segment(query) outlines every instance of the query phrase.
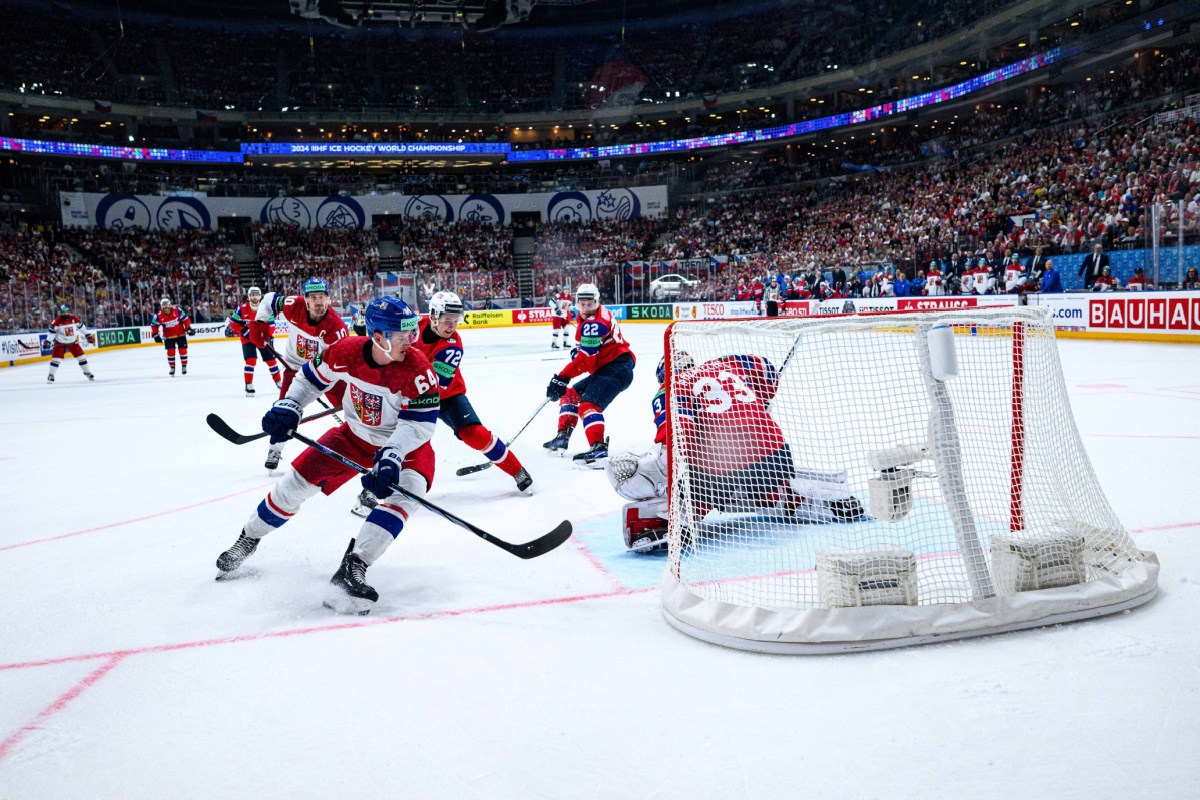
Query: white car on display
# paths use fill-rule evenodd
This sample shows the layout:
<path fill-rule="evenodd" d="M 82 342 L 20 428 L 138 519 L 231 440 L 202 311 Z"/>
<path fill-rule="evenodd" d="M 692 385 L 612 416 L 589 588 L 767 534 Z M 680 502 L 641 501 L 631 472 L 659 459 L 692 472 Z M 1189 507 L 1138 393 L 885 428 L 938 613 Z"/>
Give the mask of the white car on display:
<path fill-rule="evenodd" d="M 693 287 L 698 285 L 700 281 L 694 278 L 689 278 L 679 274 L 670 274 L 659 277 L 650 283 L 650 298 L 655 299 L 661 299 L 678 297 L 684 287 Z"/>

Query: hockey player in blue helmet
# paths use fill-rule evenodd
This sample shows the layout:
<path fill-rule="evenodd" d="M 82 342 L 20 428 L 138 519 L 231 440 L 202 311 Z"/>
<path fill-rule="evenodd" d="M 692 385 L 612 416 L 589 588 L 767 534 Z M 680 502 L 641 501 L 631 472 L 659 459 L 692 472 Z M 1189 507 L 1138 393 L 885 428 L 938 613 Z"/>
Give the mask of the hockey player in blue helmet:
<path fill-rule="evenodd" d="M 379 499 L 345 553 L 341 566 L 330 581 L 334 585 L 325 606 L 342 613 L 368 613 L 379 594 L 365 582 L 365 572 L 400 534 L 419 505 L 392 487 L 397 485 L 413 495 L 423 496 L 432 484 L 435 457 L 430 443 L 439 414 L 440 398 L 437 377 L 424 354 L 411 346 L 417 338 L 418 316 L 397 297 L 383 297 L 372 302 L 365 313 L 368 338 L 348 337 L 340 339 L 303 367 L 288 391 L 263 418 L 263 429 L 276 442 L 292 437 L 306 407 L 320 394 L 344 384 L 342 408 L 347 422 L 324 433 L 317 441 L 370 471 L 362 475 L 362 486 Z M 218 558 L 219 578 L 231 575 L 255 551 L 261 538 L 289 521 L 307 499 L 320 492 L 329 496 L 354 476 L 356 471 L 310 447 L 293 460 L 290 471 L 269 492 L 248 519 L 236 543 Z"/>

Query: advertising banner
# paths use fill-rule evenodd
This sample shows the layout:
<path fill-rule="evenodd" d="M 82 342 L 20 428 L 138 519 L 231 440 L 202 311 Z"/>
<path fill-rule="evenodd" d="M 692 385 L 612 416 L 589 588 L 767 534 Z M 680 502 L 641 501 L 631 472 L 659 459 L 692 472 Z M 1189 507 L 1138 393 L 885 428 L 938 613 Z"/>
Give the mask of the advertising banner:
<path fill-rule="evenodd" d="M 101 329 L 97 331 L 97 343 L 99 348 L 105 348 L 123 345 L 139 344 L 142 340 L 142 333 L 140 328 L 115 328 L 113 329 Z"/>
<path fill-rule="evenodd" d="M 1190 291 L 1180 292 L 1166 291 L 1162 292 L 1143 292 L 1030 295 L 1029 303 L 1053 308 L 1056 329 L 1072 331 L 1111 334 L 1115 338 L 1150 338 L 1165 336 L 1188 341 L 1200 341 L 1200 292 Z"/>
<path fill-rule="evenodd" d="M 487 310 L 485 311 L 467 311 L 464 315 L 464 320 L 460 325 L 464 328 L 503 327 L 513 326 L 513 310 Z"/>
<path fill-rule="evenodd" d="M 513 325 L 532 324 L 550 324 L 553 316 L 551 310 L 547 307 L 530 307 L 532 308 L 515 309 L 511 311 Z"/>
<path fill-rule="evenodd" d="M 661 304 L 631 304 L 626 306 L 626 318 L 630 321 L 643 321 L 647 320 L 660 321 L 672 321 L 675 317 L 675 307 L 671 304 L 659 303 Z"/>
<path fill-rule="evenodd" d="M 447 221 L 466 220 L 482 223 L 509 223 L 514 212 L 539 212 L 543 221 L 569 222 L 661 216 L 667 209 L 667 190 L 665 185 L 601 190 L 547 192 L 520 194 L 422 195 L 379 194 L 361 195 L 262 197 L 214 197 L 187 195 L 139 195 L 70 192 L 60 198 L 62 225 L 76 227 L 92 226 L 115 230 L 130 228 L 169 230 L 192 228 L 215 230 L 221 217 L 237 217 L 265 224 L 276 223 L 306 228 L 369 229 L 376 214 Z"/>

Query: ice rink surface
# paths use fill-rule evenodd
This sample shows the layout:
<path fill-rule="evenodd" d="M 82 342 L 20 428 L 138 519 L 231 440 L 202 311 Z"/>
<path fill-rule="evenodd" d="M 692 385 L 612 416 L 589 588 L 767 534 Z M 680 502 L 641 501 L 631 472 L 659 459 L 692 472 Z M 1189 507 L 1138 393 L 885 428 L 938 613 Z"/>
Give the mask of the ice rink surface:
<path fill-rule="evenodd" d="M 253 555 L 254 576 L 218 584 L 213 561 L 232 541 L 271 483 L 261 442 L 235 448 L 206 428 L 208 411 L 251 433 L 275 395 L 260 364 L 256 399 L 242 397 L 240 348 L 231 341 L 193 346 L 189 375 L 169 378 L 161 348 L 102 351 L 89 358 L 98 380 L 89 384 L 69 359 L 49 386 L 46 363 L 0 370 L 0 520 L 0 798 L 269 797 L 703 798 L 828 797 L 1194 798 L 1200 795 L 1200 347 L 1060 340 L 1074 414 L 1107 496 L 1138 544 L 1161 558 L 1160 597 L 1139 610 L 1084 623 L 896 651 L 806 658 L 756 655 L 710 646 L 673 631 L 660 616 L 657 586 L 666 558 L 624 554 L 617 515 L 621 504 L 602 472 L 580 471 L 542 451 L 556 424 L 548 408 L 513 447 L 535 479 L 535 496 L 518 497 L 510 478 L 495 469 L 458 479 L 453 470 L 481 459 L 441 425 L 434 440 L 439 470 L 429 498 L 513 542 L 531 539 L 568 517 L 577 537 L 546 557 L 523 562 L 423 512 L 367 576 L 382 596 L 369 617 L 339 617 L 320 606 L 325 587 L 359 521 L 348 513 L 359 483 L 312 501 Z M 485 424 L 506 439 L 535 408 L 564 356 L 550 350 L 548 328 L 466 331 L 463 368 L 471 398 Z M 654 435 L 649 408 L 663 325 L 625 325 L 639 359 L 634 384 L 608 410 L 613 450 L 648 448 Z"/>

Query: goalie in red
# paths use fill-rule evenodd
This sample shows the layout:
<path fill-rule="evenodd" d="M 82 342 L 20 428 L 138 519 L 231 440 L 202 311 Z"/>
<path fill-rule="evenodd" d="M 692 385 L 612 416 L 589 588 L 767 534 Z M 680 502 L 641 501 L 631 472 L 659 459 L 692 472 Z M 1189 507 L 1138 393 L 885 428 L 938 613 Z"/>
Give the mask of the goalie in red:
<path fill-rule="evenodd" d="M 682 456 L 691 507 L 687 525 L 690 530 L 713 510 L 774 509 L 807 522 L 856 521 L 864 516 L 861 504 L 851 495 L 845 472 L 797 470 L 783 432 L 768 409 L 778 387 L 778 371 L 768 359 L 755 355 L 732 355 L 714 359 L 692 368 L 687 354 L 677 354 L 672 394 L 675 399 L 675 414 L 670 434 Z M 633 551 L 648 552 L 666 545 L 665 502 L 667 482 L 665 456 L 619 457 L 607 471 L 617 493 L 636 502 L 627 506 L 624 523 L 626 545 Z M 657 441 L 665 441 L 662 428 L 669 412 L 664 388 L 655 397 L 656 422 L 660 423 Z M 657 524 L 649 520 L 655 515 L 664 521 Z M 666 379 L 660 364 L 659 381 Z"/>

